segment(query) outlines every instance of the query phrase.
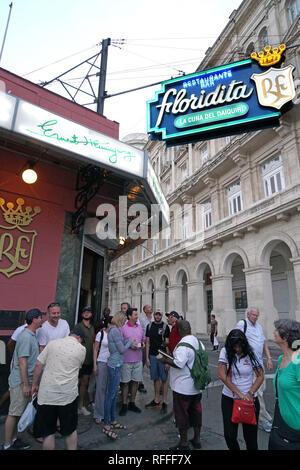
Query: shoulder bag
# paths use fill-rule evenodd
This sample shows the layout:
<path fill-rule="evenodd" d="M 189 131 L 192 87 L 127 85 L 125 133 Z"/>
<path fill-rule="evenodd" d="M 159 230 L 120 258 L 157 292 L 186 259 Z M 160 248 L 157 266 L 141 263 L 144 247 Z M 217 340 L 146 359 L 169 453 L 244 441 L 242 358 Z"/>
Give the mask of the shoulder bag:
<path fill-rule="evenodd" d="M 284 420 L 281 415 L 279 407 L 278 396 L 278 370 L 275 377 L 276 402 L 275 407 L 274 418 L 271 431 L 269 442 L 268 450 L 300 450 L 300 430 L 296 430 L 290 427 Z"/>
<path fill-rule="evenodd" d="M 234 423 L 242 423 L 246 424 L 257 425 L 257 423 L 255 411 L 255 405 L 253 401 L 249 401 L 240 399 L 234 399 L 234 403 L 233 408 L 231 420 Z"/>

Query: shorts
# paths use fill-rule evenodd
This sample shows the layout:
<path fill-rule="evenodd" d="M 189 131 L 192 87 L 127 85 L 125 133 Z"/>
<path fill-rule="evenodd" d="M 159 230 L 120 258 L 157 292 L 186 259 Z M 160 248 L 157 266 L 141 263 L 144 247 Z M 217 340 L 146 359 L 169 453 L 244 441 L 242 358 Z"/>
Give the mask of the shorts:
<path fill-rule="evenodd" d="M 161 380 L 162 382 L 166 382 L 168 378 L 168 373 L 165 369 L 165 364 L 161 363 L 154 355 L 149 355 L 150 365 L 150 372 L 151 380 L 155 381 L 157 380 Z"/>
<path fill-rule="evenodd" d="M 142 373 L 143 367 L 142 361 L 138 362 L 128 363 L 123 363 L 123 365 L 121 369 L 121 375 L 120 382 L 124 383 L 128 383 L 131 381 L 137 382 L 141 382 L 143 381 L 143 377 Z"/>
<path fill-rule="evenodd" d="M 79 371 L 79 378 L 80 378 L 85 375 L 91 375 L 93 371 L 93 363 L 89 363 L 91 364 L 83 364 L 83 365 Z"/>
<path fill-rule="evenodd" d="M 9 408 L 8 415 L 13 416 L 20 417 L 23 413 L 27 405 L 31 400 L 31 396 L 29 397 L 25 397 L 23 393 L 23 386 L 22 384 L 18 386 L 13 388 L 8 389 L 10 390 L 10 404 Z"/>
<path fill-rule="evenodd" d="M 60 429 L 59 431 L 62 436 L 68 436 L 72 434 L 77 428 L 78 418 L 77 407 L 78 397 L 71 403 L 66 405 L 59 406 L 57 405 L 38 405 L 37 410 L 34 426 L 34 435 L 37 437 L 46 437 L 55 434 L 57 430 L 57 421 L 59 418 L 59 423 Z"/>
<path fill-rule="evenodd" d="M 191 427 L 201 427 L 202 423 L 202 406 L 201 402 L 202 394 L 192 395 L 184 395 L 173 391 L 173 409 L 177 428 L 182 429 L 188 429 Z"/>

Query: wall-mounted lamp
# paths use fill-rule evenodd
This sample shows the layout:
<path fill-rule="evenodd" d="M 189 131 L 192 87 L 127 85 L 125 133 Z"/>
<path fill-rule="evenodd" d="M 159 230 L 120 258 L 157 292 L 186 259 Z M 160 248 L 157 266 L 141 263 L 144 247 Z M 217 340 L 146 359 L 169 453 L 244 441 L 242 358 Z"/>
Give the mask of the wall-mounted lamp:
<path fill-rule="evenodd" d="M 119 246 L 124 246 L 126 241 L 127 240 L 123 237 L 119 237 Z"/>
<path fill-rule="evenodd" d="M 36 172 L 33 168 L 35 166 L 36 162 L 28 161 L 30 162 L 27 162 L 22 172 L 22 178 L 24 182 L 28 184 L 32 184 L 36 182 L 38 177 L 37 173 Z"/>

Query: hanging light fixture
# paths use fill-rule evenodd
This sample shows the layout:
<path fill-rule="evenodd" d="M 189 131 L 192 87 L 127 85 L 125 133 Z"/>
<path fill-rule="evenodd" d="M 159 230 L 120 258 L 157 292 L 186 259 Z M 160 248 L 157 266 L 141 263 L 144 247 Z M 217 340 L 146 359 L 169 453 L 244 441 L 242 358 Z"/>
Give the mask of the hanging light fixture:
<path fill-rule="evenodd" d="M 22 171 L 22 178 L 24 182 L 28 184 L 32 184 L 36 182 L 38 177 L 37 172 L 32 168 L 35 166 L 36 162 L 29 162 L 26 164 L 26 168 Z"/>

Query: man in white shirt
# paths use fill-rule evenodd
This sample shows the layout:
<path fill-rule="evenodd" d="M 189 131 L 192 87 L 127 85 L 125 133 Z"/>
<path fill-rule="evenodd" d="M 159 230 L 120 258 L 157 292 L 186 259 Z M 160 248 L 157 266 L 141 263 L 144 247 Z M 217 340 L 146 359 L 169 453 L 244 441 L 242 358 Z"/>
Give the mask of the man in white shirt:
<path fill-rule="evenodd" d="M 64 338 L 53 340 L 48 344 L 38 356 L 33 376 L 32 390 L 32 394 L 38 393 L 37 402 L 38 400 L 37 418 L 40 435 L 44 438 L 43 445 L 44 450 L 55 450 L 55 435 L 57 428 L 57 421 L 59 418 L 60 429 L 60 433 L 64 436 L 66 444 L 67 450 L 77 450 L 77 430 L 76 432 L 78 417 L 77 409 L 78 393 L 78 373 L 84 361 L 86 353 L 85 347 L 81 344 L 84 339 L 84 332 L 79 328 L 74 328 L 69 336 Z"/>
<path fill-rule="evenodd" d="M 48 320 L 45 322 L 40 330 L 39 337 L 40 350 L 42 351 L 48 343 L 52 340 L 67 337 L 70 333 L 70 329 L 68 324 L 66 320 L 61 319 L 61 310 L 59 302 L 53 302 L 48 305 Z"/>
<path fill-rule="evenodd" d="M 178 324 L 178 331 L 182 339 L 178 343 L 173 352 L 173 359 L 161 358 L 161 362 L 171 365 L 170 374 L 170 386 L 173 392 L 173 407 L 176 423 L 179 430 L 180 440 L 176 446 L 170 448 L 170 450 L 189 450 L 188 435 L 188 429 L 193 426 L 194 432 L 194 437 L 190 441 L 194 449 L 201 449 L 200 438 L 200 434 L 202 423 L 202 407 L 201 403 L 202 395 L 201 391 L 195 388 L 194 381 L 189 370 L 193 367 L 195 356 L 194 350 L 186 346 L 180 346 L 180 342 L 189 344 L 198 351 L 199 345 L 198 339 L 191 334 L 191 327 L 189 322 L 185 320 L 181 320 Z M 201 343 L 203 350 L 205 346 Z"/>
<path fill-rule="evenodd" d="M 259 310 L 255 306 L 247 309 L 247 318 L 238 322 L 235 328 L 244 332 L 250 345 L 252 348 L 258 360 L 263 368 L 263 352 L 265 351 L 267 358 L 267 367 L 270 371 L 273 367 L 271 355 L 261 326 L 258 322 L 259 314 Z M 258 395 L 260 406 L 260 413 L 259 417 L 260 427 L 267 432 L 271 432 L 272 422 L 272 418 L 266 409 L 263 393 L 264 393 L 266 386 L 265 379 L 258 391 Z"/>

